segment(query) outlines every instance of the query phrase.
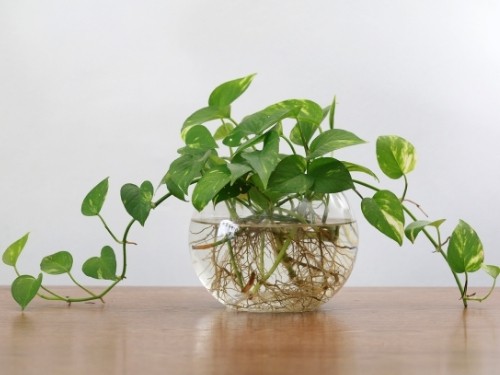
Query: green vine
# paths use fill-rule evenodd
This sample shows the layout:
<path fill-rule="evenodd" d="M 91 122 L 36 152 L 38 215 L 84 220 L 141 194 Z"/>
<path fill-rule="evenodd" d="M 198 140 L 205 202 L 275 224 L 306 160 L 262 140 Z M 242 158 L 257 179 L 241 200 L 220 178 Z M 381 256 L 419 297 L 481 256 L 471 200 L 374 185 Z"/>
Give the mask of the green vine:
<path fill-rule="evenodd" d="M 376 159 L 382 173 L 390 179 L 402 179 L 404 192 L 399 196 L 391 191 L 352 177 L 355 172 L 379 180 L 374 172 L 363 166 L 334 158 L 333 153 L 340 149 L 365 143 L 361 138 L 346 130 L 337 128 L 335 122 L 336 98 L 325 108 L 310 100 L 292 99 L 273 104 L 238 120 L 232 115 L 232 105 L 247 89 L 253 80 L 254 74 L 223 83 L 214 89 L 209 97 L 208 105 L 194 112 L 186 119 L 181 128 L 181 137 L 185 144 L 161 181 L 168 191 L 154 202 L 154 188 L 149 180 L 137 185 L 130 183 L 123 185 L 120 191 L 121 200 L 131 219 L 125 228 L 121 239 L 115 235 L 101 214 L 109 189 L 108 177 L 98 183 L 84 198 L 81 208 L 82 215 L 98 218 L 114 242 L 121 246 L 122 269 L 118 273 L 116 254 L 111 246 L 104 246 L 99 254 L 88 259 L 81 267 L 87 277 L 108 281 L 109 285 L 99 292 L 94 292 L 73 277 L 73 256 L 65 250 L 43 257 L 38 276 L 21 274 L 18 267 L 18 261 L 30 234 L 24 235 L 5 250 L 2 259 L 5 265 L 13 267 L 16 277 L 11 288 L 14 299 L 24 310 L 34 297 L 70 303 L 98 300 L 104 302 L 104 297 L 118 284 L 126 278 L 128 264 L 127 257 L 128 246 L 136 244 L 129 240 L 130 231 L 137 222 L 144 227 L 151 211 L 172 197 L 184 200 L 189 197 L 194 208 L 200 211 L 210 204 L 226 203 L 233 216 L 237 215 L 234 205 L 243 204 L 252 214 L 253 221 L 260 217 L 278 221 L 291 220 L 298 223 L 310 223 L 309 218 L 295 209 L 292 215 L 284 206 L 297 201 L 321 201 L 327 205 L 329 194 L 352 190 L 360 197 L 363 216 L 377 230 L 400 245 L 406 239 L 413 243 L 422 232 L 435 251 L 440 254 L 449 267 L 460 293 L 464 307 L 471 301 L 482 302 L 492 294 L 500 271 L 499 266 L 485 264 L 482 243 L 473 228 L 461 219 L 446 241 L 442 241 L 441 225 L 445 220 L 419 220 L 407 205 L 412 202 L 407 197 L 409 190 L 408 175 L 416 167 L 416 151 L 409 141 L 394 135 L 378 137 L 376 143 Z M 230 235 L 218 241 L 197 245 L 201 249 L 229 246 L 232 258 L 230 270 L 222 270 L 230 277 L 236 277 L 236 283 L 243 293 L 254 294 L 271 279 L 278 266 L 283 264 L 294 279 L 297 275 L 291 265 L 309 266 L 322 273 L 321 267 L 306 264 L 286 255 L 291 242 L 290 238 L 276 240 L 274 259 L 268 270 L 261 252 L 255 270 L 244 276 L 234 254 Z M 63 296 L 43 284 L 43 274 L 66 275 L 85 295 L 80 297 Z M 478 297 L 469 291 L 469 275 L 480 270 L 485 272 L 493 278 L 492 287 L 484 297 Z M 320 229 L 313 240 L 320 241 L 323 234 Z M 328 219 L 326 210 L 320 220 L 324 225 Z M 262 248 L 265 244 L 262 236 L 257 242 Z M 369 189 L 370 195 L 363 195 L 361 189 Z M 435 228 L 436 236 L 430 233 L 429 228 Z M 283 148 L 289 149 L 289 154 L 283 154 Z M 322 128 L 325 119 L 328 125 Z"/>

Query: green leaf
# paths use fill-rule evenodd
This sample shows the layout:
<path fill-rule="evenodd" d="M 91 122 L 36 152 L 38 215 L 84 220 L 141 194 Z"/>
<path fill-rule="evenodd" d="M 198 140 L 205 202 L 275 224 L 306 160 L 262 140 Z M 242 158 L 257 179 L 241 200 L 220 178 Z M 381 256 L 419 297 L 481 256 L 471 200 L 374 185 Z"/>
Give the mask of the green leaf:
<path fill-rule="evenodd" d="M 443 222 L 444 224 L 445 219 L 442 219 L 434 221 L 418 220 L 411 223 L 405 228 L 405 234 L 408 239 L 413 243 L 414 243 L 419 233 L 423 230 L 428 226 L 432 226 L 436 228 L 440 228 L 439 227 Z"/>
<path fill-rule="evenodd" d="M 249 165 L 238 163 L 231 163 L 227 165 L 227 166 L 231 174 L 231 178 L 230 183 L 233 184 L 241 177 L 253 169 Z"/>
<path fill-rule="evenodd" d="M 400 201 L 394 193 L 386 190 L 380 190 L 371 198 L 365 198 L 362 200 L 361 207 L 363 214 L 369 223 L 385 235 L 402 245 L 404 233 L 404 213 L 402 205 Z"/>
<path fill-rule="evenodd" d="M 279 149 L 279 136 L 275 131 L 270 131 L 265 137 L 263 149 L 260 151 L 246 152 L 241 154 L 242 158 L 246 160 L 261 179 L 261 180 L 265 189 L 271 174 L 279 162 L 279 157 L 278 153 Z"/>
<path fill-rule="evenodd" d="M 109 184 L 108 179 L 110 178 L 106 178 L 100 182 L 87 194 L 82 203 L 81 207 L 81 211 L 83 215 L 88 216 L 94 216 L 99 215 L 102 208 L 107 195 Z"/>
<path fill-rule="evenodd" d="M 294 193 L 303 194 L 312 186 L 313 180 L 305 174 L 307 166 L 307 162 L 304 157 L 297 155 L 292 155 L 284 158 L 279 162 L 269 179 L 267 193 L 275 199 L 287 194 Z"/>
<path fill-rule="evenodd" d="M 447 254 L 448 258 L 448 262 L 452 270 L 457 273 L 470 272 L 474 272 L 480 269 L 484 259 L 483 246 L 477 234 L 471 226 L 462 220 L 461 219 L 453 231 L 449 242 Z"/>
<path fill-rule="evenodd" d="M 235 127 L 236 126 L 229 122 L 223 122 L 223 124 L 217 128 L 214 134 L 213 138 L 216 140 L 221 140 L 228 136 Z"/>
<path fill-rule="evenodd" d="M 256 74 L 252 74 L 247 76 L 229 81 L 222 84 L 215 88 L 211 94 L 209 98 L 209 107 L 227 107 L 233 102 L 241 95 L 244 93 L 251 83 L 255 75 Z"/>
<path fill-rule="evenodd" d="M 296 118 L 298 122 L 314 124 L 319 125 L 323 121 L 324 117 L 323 109 L 316 103 L 310 100 L 304 99 L 289 99 L 273 105 L 277 107 L 287 108 L 291 110 L 290 117 Z"/>
<path fill-rule="evenodd" d="M 192 205 L 200 212 L 231 180 L 231 174 L 226 165 L 219 165 L 210 170 L 203 175 L 197 183 L 192 194 Z"/>
<path fill-rule="evenodd" d="M 248 194 L 249 200 L 254 208 L 260 208 L 261 212 L 266 213 L 273 207 L 273 201 L 258 188 L 252 186 L 248 192 Z"/>
<path fill-rule="evenodd" d="M 223 141 L 226 146 L 235 147 L 241 144 L 243 139 L 249 137 L 247 136 L 255 135 L 259 136 L 278 122 L 287 117 L 291 112 L 291 110 L 287 108 L 275 107 L 271 106 L 263 110 L 250 115 L 244 118 Z"/>
<path fill-rule="evenodd" d="M 496 279 L 500 274 L 500 267 L 493 265 L 487 265 L 483 263 L 481 266 L 482 269 L 489 275 L 494 279 Z"/>
<path fill-rule="evenodd" d="M 367 174 L 379 181 L 379 180 L 376 174 L 368 168 L 360 165 L 345 161 L 342 161 L 342 162 L 349 172 L 359 172 Z"/>
<path fill-rule="evenodd" d="M 393 179 L 397 179 L 409 173 L 415 168 L 417 159 L 415 148 L 411 143 L 400 137 L 396 136 L 381 136 L 377 139 L 376 146 L 376 150 L 377 160 L 380 167 L 384 174 Z"/>
<path fill-rule="evenodd" d="M 239 195 L 247 193 L 250 187 L 250 185 L 245 181 L 241 180 L 237 180 L 234 184 L 227 184 L 214 196 L 213 200 L 214 204 L 216 204 L 222 201 L 239 196 Z"/>
<path fill-rule="evenodd" d="M 213 120 L 226 118 L 230 116 L 230 111 L 229 107 L 205 107 L 196 111 L 187 118 L 184 123 L 181 130 L 181 135 L 184 140 L 188 130 L 192 127 L 196 125 L 200 125 Z"/>
<path fill-rule="evenodd" d="M 298 121 L 296 125 L 292 129 L 290 133 L 290 141 L 298 145 L 303 146 L 307 146 L 316 131 L 319 127 L 319 124 L 315 123 L 302 121 Z"/>
<path fill-rule="evenodd" d="M 334 121 L 336 105 L 336 96 L 335 96 L 329 109 L 329 123 L 330 129 L 334 129 Z"/>
<path fill-rule="evenodd" d="M 349 172 L 342 162 L 336 159 L 328 157 L 314 159 L 310 164 L 308 170 L 308 176 L 312 177 L 314 181 L 313 183 L 312 190 L 317 193 L 335 193 L 347 190 L 352 188 L 353 184 L 351 176 Z"/>
<path fill-rule="evenodd" d="M 240 123 L 222 142 L 226 145 L 232 147 L 240 146 L 243 140 L 252 135 L 260 136 L 271 127 L 277 124 L 282 120 L 286 118 L 295 118 L 297 121 L 307 123 L 315 123 L 319 124 L 323 118 L 323 113 L 321 107 L 317 104 L 309 100 L 305 100 L 291 99 L 271 105 L 262 110 L 248 116 L 243 119 Z"/>
<path fill-rule="evenodd" d="M 149 215 L 152 205 L 152 201 L 154 190 L 152 183 L 149 181 L 144 181 L 140 187 L 133 184 L 125 184 L 121 189 L 121 198 L 127 212 L 143 226 Z"/>
<path fill-rule="evenodd" d="M 183 154 L 172 162 L 167 173 L 163 179 L 163 182 L 167 185 L 168 191 L 178 198 L 183 200 L 188 193 L 188 189 L 193 180 L 201 176 L 201 171 L 204 167 L 207 160 L 209 158 L 210 152 L 201 152 L 197 150 L 193 150 L 194 152 Z"/>
<path fill-rule="evenodd" d="M 53 275 L 56 275 L 70 272 L 72 268 L 73 262 L 73 257 L 69 252 L 65 251 L 61 251 L 45 257 L 41 261 L 40 267 L 43 272 Z"/>
<path fill-rule="evenodd" d="M 40 273 L 37 279 L 30 275 L 22 275 L 16 278 L 12 284 L 11 289 L 12 296 L 15 301 L 20 305 L 23 311 L 27 306 L 37 294 L 40 288 L 42 283 L 43 275 Z"/>
<path fill-rule="evenodd" d="M 361 144 L 365 142 L 354 134 L 348 131 L 340 129 L 332 129 L 324 132 L 318 135 L 311 143 L 309 151 L 308 159 L 312 159 L 345 147 Z"/>
<path fill-rule="evenodd" d="M 15 267 L 18 259 L 26 244 L 30 233 L 26 233 L 24 236 L 17 240 L 13 243 L 4 251 L 2 259 L 5 264 L 11 266 Z"/>
<path fill-rule="evenodd" d="M 247 151 L 250 149 L 252 150 L 256 148 L 258 144 L 262 143 L 265 140 L 267 133 L 263 133 L 263 134 L 258 135 L 240 144 L 235 152 L 234 151 L 233 158 L 233 160 L 236 155 L 237 156 L 243 152 L 241 151 Z M 271 128 L 274 130 L 276 127 Z"/>
<path fill-rule="evenodd" d="M 102 248 L 100 257 L 93 257 L 89 259 L 83 264 L 82 269 L 83 273 L 88 276 L 96 279 L 113 280 L 117 280 L 116 271 L 117 266 L 116 262 L 116 258 L 114 250 L 110 246 L 106 246 Z"/>
<path fill-rule="evenodd" d="M 189 129 L 186 133 L 185 142 L 188 147 L 204 151 L 214 149 L 218 147 L 215 141 L 210 132 L 205 126 L 201 125 L 195 125 Z"/>

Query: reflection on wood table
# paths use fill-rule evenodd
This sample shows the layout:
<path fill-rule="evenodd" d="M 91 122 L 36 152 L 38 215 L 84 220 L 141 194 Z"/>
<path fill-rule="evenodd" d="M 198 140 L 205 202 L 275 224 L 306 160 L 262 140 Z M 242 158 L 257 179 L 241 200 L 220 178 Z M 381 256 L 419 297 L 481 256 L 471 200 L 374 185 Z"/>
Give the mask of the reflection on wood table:
<path fill-rule="evenodd" d="M 9 289 L 3 286 L 0 290 L 0 373 L 5 374 L 328 374 L 498 374 L 500 366 L 500 297 L 494 294 L 487 302 L 471 304 L 465 311 L 454 288 L 345 288 L 318 311 L 306 313 L 246 313 L 227 310 L 201 288 L 157 287 L 121 287 L 111 292 L 105 303 L 72 305 L 36 300 L 23 313 L 11 299 Z"/>

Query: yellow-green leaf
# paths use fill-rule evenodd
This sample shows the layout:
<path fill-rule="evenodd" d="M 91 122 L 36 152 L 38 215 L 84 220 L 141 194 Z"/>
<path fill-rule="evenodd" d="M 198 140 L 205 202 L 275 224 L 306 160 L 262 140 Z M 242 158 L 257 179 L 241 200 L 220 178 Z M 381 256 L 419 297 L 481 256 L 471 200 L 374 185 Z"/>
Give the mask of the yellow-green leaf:
<path fill-rule="evenodd" d="M 96 279 L 113 280 L 117 280 L 116 271 L 117 266 L 116 262 L 116 258 L 114 250 L 110 246 L 106 246 L 102 248 L 100 257 L 93 257 L 89 259 L 83 264 L 82 269 L 83 273 L 88 276 Z"/>
<path fill-rule="evenodd" d="M 81 210 L 82 214 L 86 216 L 95 216 L 99 214 L 103 206 L 108 190 L 109 183 L 108 182 L 108 178 L 106 178 L 99 183 L 87 194 L 82 203 Z"/>
<path fill-rule="evenodd" d="M 235 79 L 224 83 L 215 88 L 210 95 L 209 100 L 209 107 L 227 107 L 233 102 L 241 95 L 244 93 L 251 83 L 255 75 L 256 74 L 253 74 L 240 78 Z"/>
<path fill-rule="evenodd" d="M 309 159 L 313 159 L 342 148 L 365 143 L 365 142 L 354 134 L 348 131 L 340 129 L 330 129 L 320 134 L 312 140 L 307 157 Z"/>
<path fill-rule="evenodd" d="M 200 211 L 231 181 L 231 173 L 226 165 L 219 165 L 204 174 L 196 184 L 192 194 L 192 203 L 195 208 Z"/>
<path fill-rule="evenodd" d="M 416 238 L 420 232 L 428 226 L 433 226 L 433 227 L 437 228 L 446 220 L 444 219 L 434 221 L 418 220 L 411 223 L 405 228 L 405 234 L 408 239 L 413 243 L 415 242 Z"/>
<path fill-rule="evenodd" d="M 24 236 L 17 240 L 13 243 L 4 251 L 2 259 L 5 264 L 11 266 L 15 267 L 18 259 L 26 244 L 30 233 L 26 233 Z"/>
<path fill-rule="evenodd" d="M 70 272 L 72 268 L 73 262 L 73 257 L 69 252 L 65 251 L 60 251 L 48 256 L 44 257 L 41 262 L 40 267 L 42 271 L 49 274 L 56 275 Z"/>
<path fill-rule="evenodd" d="M 480 269 L 484 259 L 483 245 L 479 237 L 473 228 L 469 224 L 462 220 L 460 220 L 451 235 L 447 252 L 448 262 L 453 271 L 458 273 L 469 272 L 474 272 Z"/>
<path fill-rule="evenodd" d="M 14 300 L 20 305 L 23 311 L 27 306 L 37 294 L 41 286 L 43 275 L 40 273 L 37 279 L 30 275 L 21 275 L 15 279 L 11 286 L 11 293 Z"/>
<path fill-rule="evenodd" d="M 417 159 L 414 146 L 403 138 L 397 136 L 391 135 L 389 136 L 381 136 L 377 139 L 376 146 L 376 154 L 378 163 L 384 174 L 393 179 L 397 179 L 409 173 L 415 168 Z"/>
<path fill-rule="evenodd" d="M 363 214 L 369 223 L 381 232 L 401 245 L 402 245 L 404 234 L 404 213 L 402 205 L 400 201 L 395 194 L 387 190 L 380 190 L 371 198 L 365 198 L 362 200 L 361 207 Z"/>

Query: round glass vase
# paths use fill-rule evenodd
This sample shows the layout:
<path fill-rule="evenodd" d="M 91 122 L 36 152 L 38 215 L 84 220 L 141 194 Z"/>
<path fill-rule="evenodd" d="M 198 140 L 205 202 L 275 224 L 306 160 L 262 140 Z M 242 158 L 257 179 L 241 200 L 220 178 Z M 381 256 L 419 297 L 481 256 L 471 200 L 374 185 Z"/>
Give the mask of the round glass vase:
<path fill-rule="evenodd" d="M 190 225 L 189 246 L 194 268 L 201 282 L 217 300 L 232 309 L 259 312 L 298 312 L 314 310 L 327 301 L 343 286 L 351 273 L 356 257 L 358 242 L 358 229 L 346 198 L 341 192 L 322 196 L 321 200 L 308 201 L 292 199 L 264 214 L 254 212 L 234 199 L 207 206 L 203 211 L 194 213 Z"/>

